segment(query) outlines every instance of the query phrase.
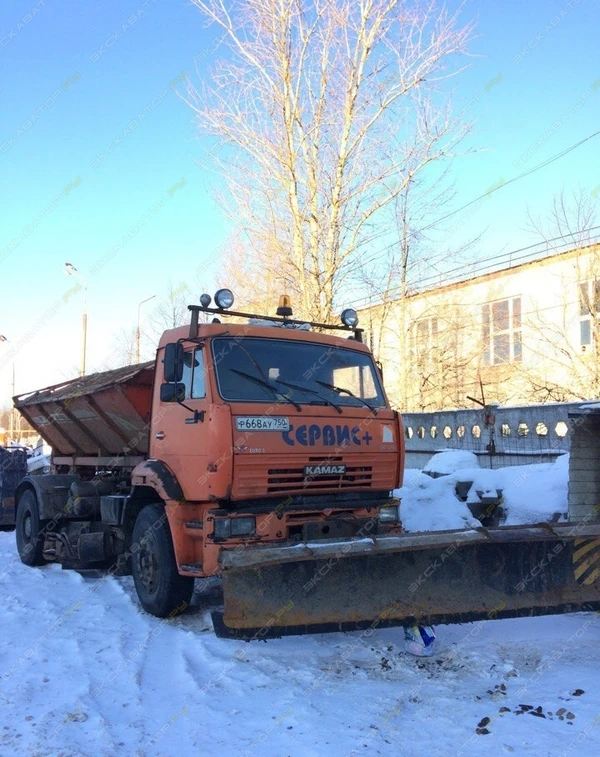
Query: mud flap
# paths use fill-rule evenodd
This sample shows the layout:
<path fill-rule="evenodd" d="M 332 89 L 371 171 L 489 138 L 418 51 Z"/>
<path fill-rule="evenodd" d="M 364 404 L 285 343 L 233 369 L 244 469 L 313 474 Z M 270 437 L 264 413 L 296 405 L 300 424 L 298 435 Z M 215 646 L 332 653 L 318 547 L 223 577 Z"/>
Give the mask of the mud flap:
<path fill-rule="evenodd" d="M 585 610 L 600 610 L 600 525 L 544 524 L 537 526 L 438 532 L 357 539 L 335 540 L 279 547 L 255 547 L 223 553 L 224 614 L 214 617 L 216 635 L 250 640 L 292 634 L 351 630 L 417 623 L 424 625 L 466 622 L 485 619 L 556 614 Z"/>

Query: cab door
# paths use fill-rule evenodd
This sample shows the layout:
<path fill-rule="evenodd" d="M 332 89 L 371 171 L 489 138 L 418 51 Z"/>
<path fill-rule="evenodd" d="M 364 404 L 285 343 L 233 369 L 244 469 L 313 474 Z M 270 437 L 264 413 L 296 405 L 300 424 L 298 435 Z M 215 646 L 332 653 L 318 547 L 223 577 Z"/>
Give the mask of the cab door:
<path fill-rule="evenodd" d="M 151 457 L 165 462 L 175 474 L 182 488 L 186 500 L 194 501 L 199 499 L 200 480 L 206 471 L 207 465 L 207 438 L 206 429 L 208 420 L 209 402 L 207 391 L 206 371 L 204 349 L 199 346 L 185 348 L 183 356 L 183 368 L 180 382 L 186 389 L 179 401 L 170 401 L 166 402 L 161 400 L 161 385 L 163 381 L 161 357 L 164 349 L 159 354 L 157 365 L 157 373 L 150 438 L 150 451 Z"/>

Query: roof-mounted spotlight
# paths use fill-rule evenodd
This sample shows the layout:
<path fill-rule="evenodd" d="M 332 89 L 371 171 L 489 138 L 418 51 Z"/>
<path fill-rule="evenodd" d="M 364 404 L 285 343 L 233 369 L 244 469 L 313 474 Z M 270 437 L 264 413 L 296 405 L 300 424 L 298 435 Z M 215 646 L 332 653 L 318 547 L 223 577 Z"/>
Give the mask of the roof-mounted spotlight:
<path fill-rule="evenodd" d="M 200 297 L 200 303 L 202 307 L 206 308 L 210 306 L 212 299 L 210 295 L 206 293 L 202 293 Z"/>
<path fill-rule="evenodd" d="M 354 328 L 358 326 L 359 319 L 356 310 L 351 308 L 347 308 L 342 311 L 341 316 L 341 320 L 344 325 L 351 328 Z"/>
<path fill-rule="evenodd" d="M 278 307 L 276 311 L 276 315 L 285 317 L 289 317 L 293 315 L 293 311 L 291 305 L 291 298 L 287 295 L 281 295 L 279 301 Z"/>
<path fill-rule="evenodd" d="M 215 303 L 218 309 L 228 309 L 233 305 L 234 301 L 234 296 L 230 289 L 221 289 L 216 292 L 214 297 Z"/>

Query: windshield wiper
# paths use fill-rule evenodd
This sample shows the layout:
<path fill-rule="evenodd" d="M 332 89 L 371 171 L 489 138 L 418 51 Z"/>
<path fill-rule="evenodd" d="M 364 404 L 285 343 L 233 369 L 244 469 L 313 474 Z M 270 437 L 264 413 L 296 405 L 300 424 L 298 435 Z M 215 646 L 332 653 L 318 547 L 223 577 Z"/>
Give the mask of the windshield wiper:
<path fill-rule="evenodd" d="M 239 370 L 231 367 L 229 370 L 261 386 L 268 388 L 276 398 L 282 398 L 291 404 L 300 412 L 302 411 L 302 407 L 286 395 L 278 391 L 276 387 L 275 387 L 267 381 L 261 378 Z"/>
<path fill-rule="evenodd" d="M 288 382 L 280 379 L 276 379 L 275 381 L 291 388 L 297 389 L 305 393 L 314 395 L 318 397 L 326 404 L 336 409 L 338 413 L 342 414 L 343 411 L 342 408 L 326 398 L 320 393 L 314 390 L 292 382 Z"/>
<path fill-rule="evenodd" d="M 315 384 L 316 383 L 339 394 L 345 394 L 355 399 L 368 408 L 372 411 L 374 415 L 377 415 L 378 413 L 377 409 L 373 406 L 360 397 L 357 396 L 349 390 L 344 388 L 338 387 L 328 383 L 319 380 L 315 380 Z"/>

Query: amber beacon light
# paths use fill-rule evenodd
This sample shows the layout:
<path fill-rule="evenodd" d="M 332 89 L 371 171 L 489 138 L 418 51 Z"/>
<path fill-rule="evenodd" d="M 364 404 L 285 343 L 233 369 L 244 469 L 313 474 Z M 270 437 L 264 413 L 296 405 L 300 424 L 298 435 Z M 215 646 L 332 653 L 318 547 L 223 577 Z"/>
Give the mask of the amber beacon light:
<path fill-rule="evenodd" d="M 289 317 L 293 315 L 293 311 L 291 305 L 291 298 L 287 295 L 280 295 L 279 304 L 276 313 L 276 315 L 285 317 Z"/>

